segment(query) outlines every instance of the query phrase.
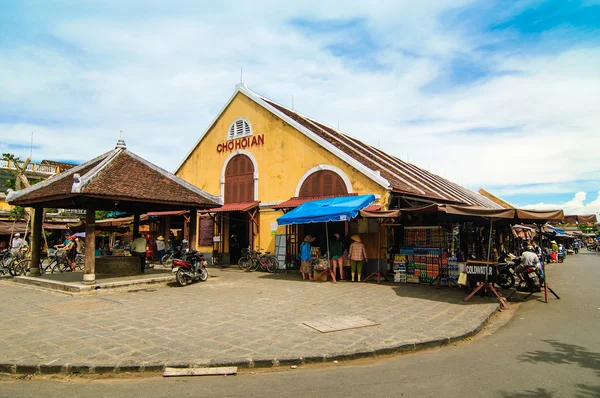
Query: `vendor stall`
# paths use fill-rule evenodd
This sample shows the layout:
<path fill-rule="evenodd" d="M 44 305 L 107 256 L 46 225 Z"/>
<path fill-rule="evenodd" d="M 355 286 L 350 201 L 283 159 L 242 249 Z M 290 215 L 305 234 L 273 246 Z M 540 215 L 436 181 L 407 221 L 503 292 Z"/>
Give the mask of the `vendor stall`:
<path fill-rule="evenodd" d="M 306 202 L 299 206 L 295 209 L 285 214 L 277 219 L 277 224 L 281 226 L 296 224 L 306 224 L 317 223 L 322 225 L 325 230 L 327 251 L 326 249 L 327 268 L 329 264 L 329 222 L 346 222 L 357 217 L 360 211 L 375 201 L 375 196 L 371 194 L 369 195 L 363 195 L 331 198 Z M 330 271 L 330 273 L 335 284 L 335 275 Z"/>

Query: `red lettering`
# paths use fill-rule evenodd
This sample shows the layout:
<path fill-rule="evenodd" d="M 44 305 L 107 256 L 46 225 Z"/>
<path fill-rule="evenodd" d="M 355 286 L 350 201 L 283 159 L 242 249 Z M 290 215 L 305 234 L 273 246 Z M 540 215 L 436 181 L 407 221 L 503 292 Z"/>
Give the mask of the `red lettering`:
<path fill-rule="evenodd" d="M 234 147 L 234 143 L 233 141 L 229 141 L 227 145 L 227 149 L 230 151 L 233 151 Z"/>
<path fill-rule="evenodd" d="M 246 148 L 248 145 L 248 140 L 245 136 L 241 141 L 241 144 L 242 148 Z"/>
<path fill-rule="evenodd" d="M 236 140 L 235 143 L 235 149 L 237 150 L 241 148 L 241 140 Z"/>
<path fill-rule="evenodd" d="M 258 135 L 258 140 L 257 140 L 259 145 L 264 145 L 264 135 L 260 135 L 259 137 Z"/>
<path fill-rule="evenodd" d="M 218 144 L 217 147 L 217 152 L 219 153 L 223 152 L 223 148 L 222 144 Z"/>
<path fill-rule="evenodd" d="M 251 145 L 249 146 L 256 146 L 257 144 L 257 139 L 254 135 L 252 138 Z"/>

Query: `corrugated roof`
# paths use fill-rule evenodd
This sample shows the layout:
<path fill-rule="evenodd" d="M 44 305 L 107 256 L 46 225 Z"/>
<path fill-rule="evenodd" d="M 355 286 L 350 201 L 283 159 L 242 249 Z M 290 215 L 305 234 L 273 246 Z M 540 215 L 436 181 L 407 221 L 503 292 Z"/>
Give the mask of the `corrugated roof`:
<path fill-rule="evenodd" d="M 354 159 L 375 172 L 379 172 L 382 177 L 389 181 L 392 191 L 418 197 L 439 201 L 449 202 L 494 208 L 500 208 L 500 206 L 489 199 L 477 193 L 445 179 L 439 176 L 362 142 L 322 123 L 291 110 L 266 98 L 259 96 L 259 98 L 278 111 L 312 132 L 336 148 L 342 151 Z"/>

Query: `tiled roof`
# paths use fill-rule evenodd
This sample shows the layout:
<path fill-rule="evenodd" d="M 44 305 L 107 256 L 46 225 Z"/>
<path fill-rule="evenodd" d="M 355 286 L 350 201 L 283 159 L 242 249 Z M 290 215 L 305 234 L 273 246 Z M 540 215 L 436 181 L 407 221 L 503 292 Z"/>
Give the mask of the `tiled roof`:
<path fill-rule="evenodd" d="M 426 198 L 436 201 L 442 201 L 496 208 L 501 207 L 484 196 L 460 186 L 428 171 L 386 153 L 310 118 L 291 110 L 263 97 L 259 97 L 266 103 L 312 132 L 370 169 L 380 173 L 390 183 L 392 191 L 418 197 Z"/>
<path fill-rule="evenodd" d="M 181 211 L 177 210 L 179 211 L 171 211 L 153 212 L 149 212 L 145 215 L 150 216 L 180 216 L 189 213 L 189 211 L 185 210 Z"/>
<path fill-rule="evenodd" d="M 345 195 L 325 196 L 301 197 L 293 197 L 283 202 L 273 206 L 273 209 L 289 209 L 297 207 L 305 202 L 310 201 L 330 198 L 334 197 L 345 196 L 357 196 L 357 193 L 353 193 Z"/>
<path fill-rule="evenodd" d="M 379 205 L 370 205 L 363 209 L 365 211 L 379 211 L 381 210 L 381 206 Z"/>
<path fill-rule="evenodd" d="M 245 211 L 249 210 L 258 206 L 260 202 L 258 201 L 251 202 L 246 202 L 232 203 L 226 204 L 220 207 L 214 208 L 209 209 L 203 212 L 228 212 Z"/>
<path fill-rule="evenodd" d="M 179 206 L 210 207 L 220 204 L 220 199 L 203 191 L 170 173 L 154 165 L 122 147 L 117 146 L 114 150 L 106 153 L 81 165 L 59 174 L 47 180 L 17 192 L 11 192 L 6 199 L 10 203 L 38 203 L 58 198 L 65 198 L 81 196 L 92 196 L 96 198 L 136 202 L 170 204 Z"/>

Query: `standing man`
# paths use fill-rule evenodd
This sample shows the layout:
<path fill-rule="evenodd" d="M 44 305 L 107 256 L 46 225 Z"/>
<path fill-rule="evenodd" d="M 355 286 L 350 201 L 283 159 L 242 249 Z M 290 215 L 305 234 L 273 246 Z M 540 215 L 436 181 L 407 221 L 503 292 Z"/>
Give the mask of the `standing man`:
<path fill-rule="evenodd" d="M 19 250 L 21 247 L 23 243 L 23 241 L 20 236 L 20 233 L 15 233 L 11 243 L 11 252 L 12 254 L 16 254 Z"/>
<path fill-rule="evenodd" d="M 158 256 L 158 260 L 162 263 L 162 258 L 165 254 L 166 244 L 165 246 L 164 238 L 163 236 L 159 236 L 156 241 L 157 251 Z"/>
<path fill-rule="evenodd" d="M 131 249 L 132 255 L 136 256 L 140 258 L 141 273 L 144 273 L 146 268 L 145 262 L 146 258 L 146 239 L 137 233 L 133 242 L 132 241 Z"/>
<path fill-rule="evenodd" d="M 533 245 L 533 251 L 538 257 L 541 262 L 543 259 L 542 249 L 540 246 L 539 247 L 535 241 L 534 241 L 532 245 Z"/>

